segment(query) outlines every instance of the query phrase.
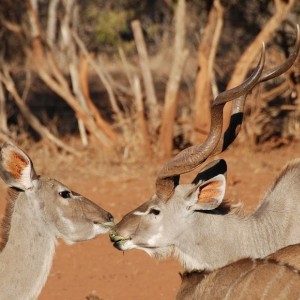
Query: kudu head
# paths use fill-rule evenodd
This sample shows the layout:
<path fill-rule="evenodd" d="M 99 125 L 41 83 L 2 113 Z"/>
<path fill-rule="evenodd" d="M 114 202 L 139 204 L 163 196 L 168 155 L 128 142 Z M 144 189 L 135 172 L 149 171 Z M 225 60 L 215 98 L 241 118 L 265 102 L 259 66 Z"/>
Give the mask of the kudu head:
<path fill-rule="evenodd" d="M 260 61 L 251 76 L 239 86 L 218 95 L 211 106 L 211 129 L 205 142 L 200 145 L 195 145 L 185 149 L 163 166 L 156 180 L 156 193 L 146 202 L 126 215 L 110 232 L 110 238 L 116 248 L 120 250 L 139 249 L 146 251 L 150 255 L 166 257 L 173 252 L 177 239 L 184 240 L 181 236 L 187 235 L 191 229 L 202 231 L 204 237 L 213 234 L 210 229 L 211 218 L 208 220 L 207 215 L 225 214 L 225 205 L 222 205 L 226 184 L 226 163 L 222 160 L 210 163 L 197 177 L 191 184 L 179 184 L 179 176 L 196 168 L 212 155 L 222 152 L 234 141 L 239 131 L 242 120 L 244 104 L 247 96 L 252 89 L 259 83 L 281 75 L 292 66 L 298 55 L 300 42 L 299 27 L 297 27 L 297 40 L 295 49 L 288 59 L 281 65 L 272 69 L 263 72 L 265 51 L 263 45 Z M 222 136 L 223 116 L 223 110 L 225 103 L 234 99 L 230 124 Z M 197 217 L 197 228 L 193 228 L 193 223 Z M 193 238 L 193 234 L 189 234 L 189 238 Z"/>
<path fill-rule="evenodd" d="M 196 212 L 201 213 L 213 212 L 217 213 L 219 207 L 222 202 L 224 197 L 226 181 L 225 177 L 226 169 L 226 164 L 224 160 L 220 160 L 214 162 L 204 171 L 199 174 L 191 184 L 181 184 L 175 186 L 171 197 L 167 199 L 157 195 L 157 193 L 149 200 L 131 212 L 124 216 L 122 220 L 116 225 L 110 233 L 110 237 L 116 248 L 120 250 L 139 249 L 146 251 L 151 256 L 163 257 L 168 256 L 173 249 L 174 243 L 179 236 L 191 228 L 190 222 L 192 222 Z"/>
<path fill-rule="evenodd" d="M 58 238 L 62 238 L 69 243 L 91 239 L 100 234 L 108 232 L 110 228 L 114 224 L 112 215 L 91 201 L 81 195 L 74 192 L 72 190 L 56 180 L 43 176 L 36 175 L 31 159 L 19 148 L 6 142 L 0 149 L 0 176 L 8 186 L 18 192 L 17 196 L 18 201 L 25 201 L 32 210 L 32 218 L 41 218 L 46 225 L 50 233 Z"/>

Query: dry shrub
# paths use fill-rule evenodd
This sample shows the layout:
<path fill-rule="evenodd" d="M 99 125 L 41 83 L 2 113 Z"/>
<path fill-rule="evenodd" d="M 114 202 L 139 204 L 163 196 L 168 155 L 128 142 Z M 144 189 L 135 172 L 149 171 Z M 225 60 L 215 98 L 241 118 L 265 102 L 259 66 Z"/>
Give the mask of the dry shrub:
<path fill-rule="evenodd" d="M 246 105 L 244 131 L 241 138 L 242 141 L 247 139 L 254 148 L 264 149 L 279 147 L 299 138 L 300 116 L 300 94 L 299 75 L 300 63 L 298 58 L 298 62 L 285 74 L 263 85 L 257 89 L 250 95 Z M 266 63 L 274 66 L 282 63 L 284 59 L 283 55 L 274 51 L 270 55 L 270 59 Z"/>
<path fill-rule="evenodd" d="M 98 297 L 97 295 L 91 294 L 87 296 L 86 299 L 87 300 L 103 300 L 103 299 Z"/>

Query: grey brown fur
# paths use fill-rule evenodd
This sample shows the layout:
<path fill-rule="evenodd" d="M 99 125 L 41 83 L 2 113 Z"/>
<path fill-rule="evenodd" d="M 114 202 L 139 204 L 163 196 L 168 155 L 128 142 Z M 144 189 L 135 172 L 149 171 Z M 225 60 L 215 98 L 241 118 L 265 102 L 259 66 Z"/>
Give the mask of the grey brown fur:
<path fill-rule="evenodd" d="M 126 215 L 115 227 L 111 234 L 112 241 L 116 242 L 116 247 L 122 250 L 135 248 L 143 250 L 153 256 L 165 257 L 171 255 L 177 257 L 187 271 L 205 269 L 210 271 L 224 266 L 229 263 L 245 257 L 262 258 L 288 245 L 300 243 L 300 201 L 299 197 L 300 175 L 300 161 L 296 160 L 286 166 L 254 212 L 245 216 L 233 209 L 226 213 L 220 211 L 216 208 L 211 211 L 187 210 L 191 203 L 184 197 L 196 187 L 191 184 L 177 186 L 173 197 L 167 202 L 162 202 L 155 196 L 138 208 Z M 153 209 L 159 211 L 159 215 L 152 215 Z"/>
<path fill-rule="evenodd" d="M 80 195 L 71 191 L 68 187 L 57 181 L 44 176 L 37 176 L 29 157 L 20 149 L 10 144 L 4 144 L 0 150 L 0 175 L 5 182 L 15 190 L 10 196 L 4 226 L 3 224 L 4 237 L 0 254 L 0 298 L 5 300 L 18 299 L 24 300 L 37 298 L 47 279 L 51 266 L 58 237 L 69 243 L 91 239 L 99 234 L 107 232 L 113 224 L 112 215 L 91 201 Z"/>
<path fill-rule="evenodd" d="M 212 299 L 217 300 L 236 300 L 240 299 L 247 300 L 262 299 L 266 300 L 283 299 L 295 300 L 300 298 L 300 277 L 299 270 L 289 265 L 281 263 L 275 260 L 269 259 L 253 259 L 247 258 L 228 265 L 212 272 L 195 272 L 187 273 L 182 276 L 182 283 L 176 296 L 176 300 L 208 300 Z"/>
<path fill-rule="evenodd" d="M 226 210 L 223 200 L 226 185 L 224 161 L 213 162 L 190 184 L 179 184 L 179 175 L 190 171 L 197 167 L 211 155 L 223 150 L 235 139 L 235 134 L 230 138 L 221 139 L 220 123 L 216 116 L 222 117 L 218 101 L 212 112 L 212 125 L 208 138 L 203 144 L 189 148 L 180 153 L 164 166 L 158 176 L 156 193 L 146 202 L 126 215 L 110 232 L 110 238 L 118 250 L 140 249 L 152 256 L 165 258 L 172 255 L 179 260 L 187 272 L 206 270 L 207 273 L 192 274 L 189 280 L 184 279 L 178 299 L 237 299 L 280 299 L 299 299 L 299 272 L 292 266 L 284 264 L 290 254 L 281 253 L 282 262 L 278 262 L 271 257 L 265 260 L 263 258 L 286 246 L 300 243 L 300 160 L 291 162 L 283 170 L 253 213 L 243 216 L 234 209 Z M 299 25 L 297 28 L 297 39 L 295 51 L 283 65 L 263 73 L 259 66 L 249 80 L 253 85 L 248 91 L 245 83 L 233 90 L 224 92 L 220 102 L 232 100 L 231 95 L 237 91 L 241 92 L 239 101 L 235 102 L 233 112 L 243 113 L 243 106 L 249 90 L 258 83 L 277 76 L 289 69 L 298 56 L 300 45 Z M 194 298 L 189 293 L 191 286 L 194 291 L 199 289 Z M 233 133 L 236 124 L 230 124 L 228 131 Z M 275 283 L 280 280 L 284 285 Z M 256 279 L 259 274 L 261 281 Z M 255 288 L 256 294 L 251 291 Z"/>

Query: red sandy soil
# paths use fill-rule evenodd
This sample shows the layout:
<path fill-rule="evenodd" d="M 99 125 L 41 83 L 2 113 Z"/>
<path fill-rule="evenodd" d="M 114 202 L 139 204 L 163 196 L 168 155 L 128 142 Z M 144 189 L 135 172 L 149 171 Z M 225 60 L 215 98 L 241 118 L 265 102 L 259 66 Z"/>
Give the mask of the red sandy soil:
<path fill-rule="evenodd" d="M 172 259 L 165 261 L 157 261 L 141 251 L 133 250 L 123 253 L 113 248 L 106 234 L 93 240 L 72 245 L 66 245 L 63 241 L 59 241 L 51 272 L 47 282 L 39 298 L 43 300 L 62 299 L 83 300 L 88 294 L 97 294 L 101 299 L 110 300 L 154 299 L 159 300 L 174 299 L 180 280 L 179 273 L 182 269 L 178 262 Z M 32 156 L 37 171 L 52 177 L 68 185 L 74 190 L 88 197 L 113 214 L 118 222 L 124 214 L 133 209 L 149 198 L 154 192 L 155 176 L 160 168 L 160 164 L 146 163 L 131 168 L 116 164 L 103 168 L 98 164 L 92 164 L 88 167 L 73 168 L 66 162 L 57 162 L 57 157 L 47 158 L 41 152 Z M 233 202 L 244 201 L 246 210 L 253 209 L 268 187 L 280 171 L 287 161 L 300 156 L 300 143 L 295 143 L 284 148 L 262 152 L 247 150 L 241 145 L 229 150 L 220 156 L 226 159 L 228 166 L 228 179 L 227 198 Z M 2 219 L 5 205 L 5 186 L 1 180 L 0 187 L 0 217 Z M 182 178 L 182 182 L 188 182 L 196 175 L 196 171 Z"/>

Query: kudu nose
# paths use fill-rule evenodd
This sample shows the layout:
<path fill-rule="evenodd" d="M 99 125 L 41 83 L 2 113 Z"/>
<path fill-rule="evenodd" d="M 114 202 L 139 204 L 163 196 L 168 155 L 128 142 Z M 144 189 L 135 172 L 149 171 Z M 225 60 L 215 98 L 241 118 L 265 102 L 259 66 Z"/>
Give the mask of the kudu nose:
<path fill-rule="evenodd" d="M 105 217 L 106 221 L 103 225 L 109 228 L 111 228 L 115 225 L 114 222 L 114 218 L 111 213 L 107 212 Z"/>
<path fill-rule="evenodd" d="M 114 222 L 114 217 L 109 213 L 108 212 L 108 217 L 107 215 L 109 222 Z"/>

